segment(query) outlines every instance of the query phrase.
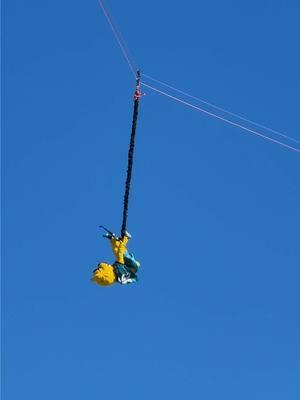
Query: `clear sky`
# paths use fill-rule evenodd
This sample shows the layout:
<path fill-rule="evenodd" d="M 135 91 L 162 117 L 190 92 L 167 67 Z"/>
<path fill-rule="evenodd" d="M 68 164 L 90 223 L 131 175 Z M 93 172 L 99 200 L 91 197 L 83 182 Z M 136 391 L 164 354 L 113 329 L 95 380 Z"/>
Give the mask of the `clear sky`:
<path fill-rule="evenodd" d="M 90 282 L 91 272 L 100 260 L 113 261 L 108 242 L 102 237 L 98 225 L 103 224 L 119 233 L 127 153 L 132 113 L 133 78 L 96 1 L 62 1 L 14 0 L 3 3 L 3 109 L 4 243 L 3 298 L 4 400 L 98 399 L 113 400 L 193 399 L 214 400 L 298 400 L 300 396 L 300 309 L 299 305 L 300 255 L 299 245 L 300 207 L 299 169 L 300 155 L 203 115 L 148 90 L 141 103 L 128 227 L 133 236 L 131 249 L 142 264 L 139 284 L 102 288 Z M 299 22 L 300 5 L 297 0 L 207 1 L 125 1 L 107 0 L 107 4 L 130 48 L 134 59 L 144 72 L 219 105 L 300 139 L 299 108 L 300 81 Z"/>

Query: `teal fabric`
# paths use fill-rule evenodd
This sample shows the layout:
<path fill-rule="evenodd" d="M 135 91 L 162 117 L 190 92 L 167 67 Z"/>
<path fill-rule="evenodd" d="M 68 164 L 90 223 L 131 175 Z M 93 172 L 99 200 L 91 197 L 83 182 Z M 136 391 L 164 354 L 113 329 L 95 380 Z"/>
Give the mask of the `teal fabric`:
<path fill-rule="evenodd" d="M 129 268 L 131 272 L 136 273 L 139 267 L 139 264 L 132 253 L 127 252 L 125 253 L 124 254 L 124 259 L 126 267 L 128 267 Z"/>
<path fill-rule="evenodd" d="M 139 281 L 138 280 L 137 275 L 129 269 L 126 265 L 116 262 L 113 264 L 116 275 L 119 282 L 119 277 L 120 279 L 124 276 L 131 279 L 135 282 Z"/>

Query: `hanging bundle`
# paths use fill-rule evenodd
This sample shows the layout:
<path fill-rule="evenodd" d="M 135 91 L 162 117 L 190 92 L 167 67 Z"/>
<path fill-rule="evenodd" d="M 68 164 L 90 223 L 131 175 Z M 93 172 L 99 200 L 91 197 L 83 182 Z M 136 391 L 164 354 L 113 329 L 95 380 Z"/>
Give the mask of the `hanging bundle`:
<path fill-rule="evenodd" d="M 138 117 L 139 105 L 139 100 L 141 96 L 140 87 L 140 71 L 137 71 L 136 83 L 136 87 L 134 95 L 134 105 L 132 125 L 128 155 L 128 161 L 127 174 L 125 186 L 124 202 L 123 207 L 123 217 L 121 231 L 121 238 L 125 235 L 127 223 L 128 212 L 129 198 L 131 182 L 132 174 L 133 161 L 134 157 L 135 141 L 137 121 Z"/>
<path fill-rule="evenodd" d="M 109 239 L 111 244 L 112 250 L 116 261 L 112 265 L 103 262 L 98 264 L 97 268 L 94 270 L 92 280 L 96 283 L 102 286 L 107 286 L 117 282 L 124 284 L 132 283 L 137 281 L 137 273 L 140 263 L 135 258 L 133 254 L 128 252 L 127 248 L 127 244 L 131 236 L 127 231 L 127 224 L 130 192 L 131 186 L 133 162 L 134 158 L 135 142 L 139 105 L 139 100 L 142 95 L 140 91 L 140 80 L 141 78 L 140 71 L 137 71 L 136 78 L 136 86 L 134 96 L 134 106 L 132 124 L 128 154 L 127 175 L 126 173 L 125 190 L 123 204 L 123 209 L 121 231 L 121 236 L 119 237 L 107 229 L 101 226 L 106 232 L 103 236 Z"/>
<path fill-rule="evenodd" d="M 143 82 L 141 83 L 141 78 L 140 71 L 136 71 L 135 64 L 132 59 L 125 42 L 120 32 L 115 25 L 105 5 L 103 0 L 98 0 L 99 3 L 124 57 L 131 71 L 136 79 L 136 87 L 134 95 L 134 105 L 132 125 L 128 155 L 128 161 L 123 204 L 123 209 L 121 231 L 120 238 L 103 227 L 106 231 L 104 236 L 110 240 L 115 260 L 114 264 L 99 263 L 97 268 L 94 272 L 92 280 L 101 285 L 105 286 L 117 282 L 124 284 L 137 281 L 137 272 L 140 265 L 135 259 L 133 255 L 127 251 L 127 243 L 131 236 L 127 231 L 127 225 L 129 202 L 135 146 L 135 140 L 139 106 L 139 100 L 142 95 L 140 88 L 141 84 L 153 91 L 184 105 L 192 109 L 242 130 L 252 135 L 254 135 L 286 148 L 300 153 L 300 148 L 289 141 L 300 144 L 300 141 L 285 134 L 257 123 L 237 114 L 208 102 L 157 79 L 144 74 L 145 78 L 149 79 L 157 84 L 162 85 L 167 89 L 163 90 Z M 178 97 L 168 92 L 170 91 L 179 93 Z M 278 140 L 274 135 L 280 136 L 282 139 Z M 200 103 L 207 107 L 197 105 Z M 185 100 L 187 97 L 189 101 Z"/>

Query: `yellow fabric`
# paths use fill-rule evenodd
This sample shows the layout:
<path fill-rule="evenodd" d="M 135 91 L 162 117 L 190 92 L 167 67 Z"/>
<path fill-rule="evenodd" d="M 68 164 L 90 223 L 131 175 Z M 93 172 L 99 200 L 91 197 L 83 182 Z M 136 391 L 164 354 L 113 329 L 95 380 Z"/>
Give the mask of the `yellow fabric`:
<path fill-rule="evenodd" d="M 123 264 L 124 264 L 124 253 L 127 251 L 126 246 L 129 240 L 127 236 L 124 236 L 122 239 L 118 240 L 114 238 L 113 238 L 110 240 L 112 249 L 113 252 L 117 262 Z"/>
<path fill-rule="evenodd" d="M 102 286 L 106 286 L 111 285 L 116 281 L 116 277 L 115 275 L 113 266 L 109 264 L 105 263 L 100 263 L 97 269 L 98 270 L 95 270 L 93 274 L 92 281 Z"/>

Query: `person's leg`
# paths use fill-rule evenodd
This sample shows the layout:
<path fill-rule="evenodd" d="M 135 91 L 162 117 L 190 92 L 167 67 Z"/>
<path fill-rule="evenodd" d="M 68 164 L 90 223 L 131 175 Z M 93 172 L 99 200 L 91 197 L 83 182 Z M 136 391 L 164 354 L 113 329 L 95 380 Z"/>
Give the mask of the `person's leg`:
<path fill-rule="evenodd" d="M 112 237 L 110 243 L 111 241 L 111 246 L 117 263 L 124 264 L 124 253 L 127 252 L 126 246 L 128 242 L 128 237 L 124 236 L 124 237 L 120 239 L 118 238 Z"/>

